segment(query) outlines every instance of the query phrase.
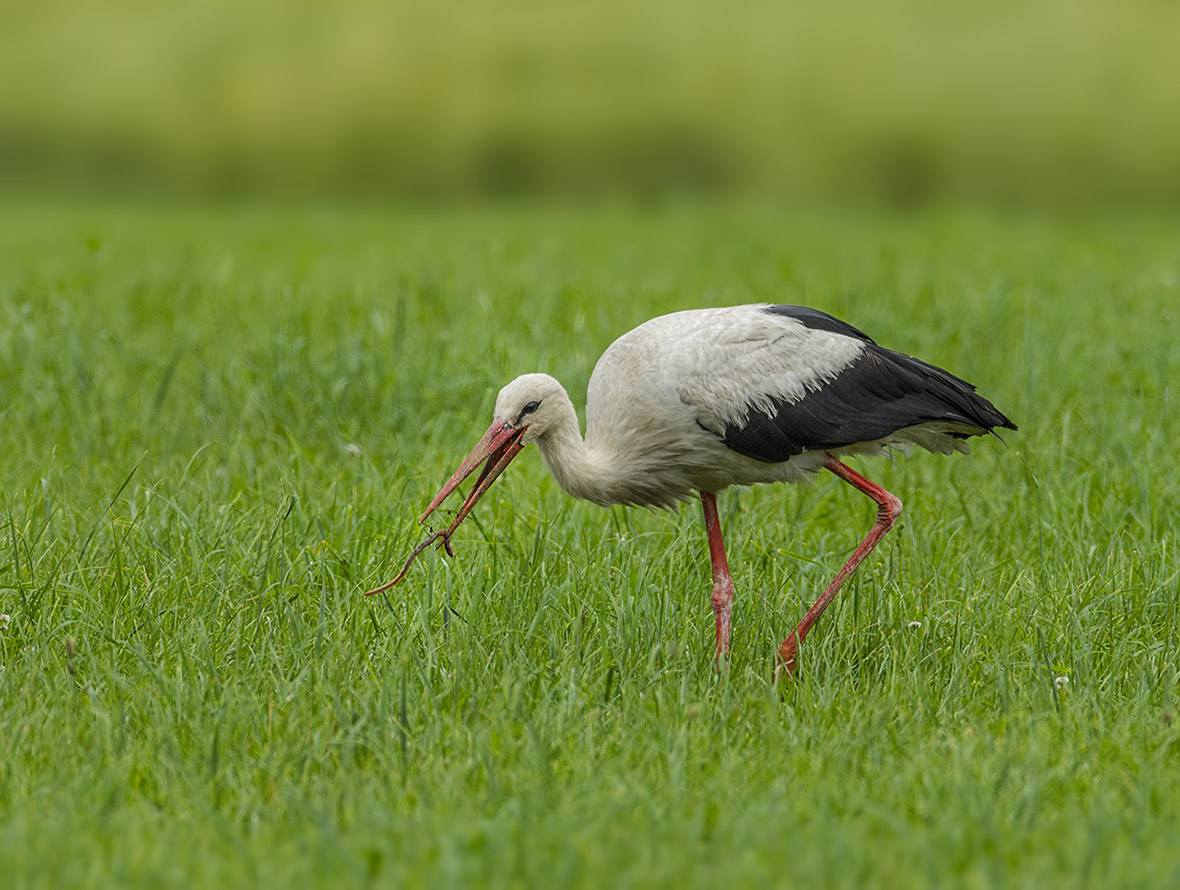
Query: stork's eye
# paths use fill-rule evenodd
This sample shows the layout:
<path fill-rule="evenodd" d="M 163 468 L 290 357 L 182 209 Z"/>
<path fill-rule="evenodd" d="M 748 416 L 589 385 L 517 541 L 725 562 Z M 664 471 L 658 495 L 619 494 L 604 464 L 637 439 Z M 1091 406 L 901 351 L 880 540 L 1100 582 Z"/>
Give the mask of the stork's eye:
<path fill-rule="evenodd" d="M 539 401 L 531 401 L 522 408 L 517 417 L 515 422 L 518 426 L 522 425 L 525 416 L 533 413 L 538 410 L 540 403 Z"/>

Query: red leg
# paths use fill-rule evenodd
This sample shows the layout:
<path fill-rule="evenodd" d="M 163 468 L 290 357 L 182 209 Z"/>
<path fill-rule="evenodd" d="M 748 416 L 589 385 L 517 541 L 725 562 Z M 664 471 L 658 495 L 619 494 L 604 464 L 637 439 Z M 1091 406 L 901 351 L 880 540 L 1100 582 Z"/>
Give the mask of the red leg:
<path fill-rule="evenodd" d="M 825 464 L 826 468 L 870 497 L 879 504 L 876 523 L 792 633 L 778 648 L 779 671 L 791 676 L 796 668 L 797 648 L 848 578 L 885 535 L 902 512 L 902 503 L 897 497 L 854 471 L 832 457 Z"/>
<path fill-rule="evenodd" d="M 720 666 L 728 649 L 730 632 L 730 619 L 735 588 L 729 570 L 721 530 L 715 494 L 708 492 L 702 492 L 701 497 L 712 565 L 713 583 L 712 602 L 716 619 L 716 657 Z"/>

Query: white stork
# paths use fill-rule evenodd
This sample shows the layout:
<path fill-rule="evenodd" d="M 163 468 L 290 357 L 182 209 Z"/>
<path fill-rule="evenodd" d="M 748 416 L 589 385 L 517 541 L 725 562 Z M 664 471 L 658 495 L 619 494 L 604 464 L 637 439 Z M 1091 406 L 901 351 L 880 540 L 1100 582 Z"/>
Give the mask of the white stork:
<path fill-rule="evenodd" d="M 849 576 L 901 514 L 901 500 L 840 462 L 845 454 L 874 454 L 915 444 L 935 453 L 967 452 L 966 438 L 1016 426 L 967 382 L 931 364 L 882 347 L 858 329 L 823 312 L 798 306 L 761 304 L 676 312 L 648 321 L 616 340 L 598 360 L 588 385 L 584 440 L 573 403 L 560 383 L 548 374 L 525 374 L 509 383 L 498 393 L 492 425 L 421 515 L 421 523 L 482 463 L 483 469 L 448 527 L 429 536 L 413 552 L 397 578 L 369 593 L 383 592 L 404 577 L 415 557 L 436 540 L 451 554 L 450 536 L 513 458 L 534 442 L 553 476 L 567 493 L 603 506 L 620 504 L 673 509 L 695 491 L 700 494 L 712 565 L 717 659 L 722 663 L 728 648 L 734 587 L 726 559 L 715 495 L 726 486 L 797 480 L 825 468 L 873 499 L 879 507 L 874 526 L 778 651 L 780 668 L 790 674 L 795 670 L 797 648 Z"/>

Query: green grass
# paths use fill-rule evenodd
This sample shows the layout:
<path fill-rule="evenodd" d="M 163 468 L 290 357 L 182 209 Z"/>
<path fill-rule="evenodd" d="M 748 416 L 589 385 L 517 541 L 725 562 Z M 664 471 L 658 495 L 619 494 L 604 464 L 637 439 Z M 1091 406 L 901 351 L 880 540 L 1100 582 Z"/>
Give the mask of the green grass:
<path fill-rule="evenodd" d="M 1104 216 L 1054 225 L 947 211 L 896 221 L 731 208 L 449 211 L 73 208 L 8 207 L 0 222 L 0 611 L 12 616 L 0 637 L 0 871 L 13 886 L 381 885 L 386 886 L 730 886 L 1039 887 L 1169 886 L 1180 879 L 1180 765 L 1178 693 L 1180 442 L 1180 225 L 1161 218 Z M 617 334 L 663 310 L 753 300 L 807 303 L 839 314 L 889 345 L 946 366 L 973 381 L 1022 427 L 965 458 L 927 455 L 856 463 L 904 499 L 907 513 L 805 642 L 799 679 L 771 688 L 772 652 L 871 523 L 872 504 L 835 480 L 726 493 L 721 502 L 738 590 L 731 671 L 719 678 L 712 663 L 708 560 L 697 508 L 676 515 L 596 508 L 564 497 L 532 453 L 521 457 L 455 537 L 455 561 L 427 553 L 391 595 L 365 600 L 362 591 L 392 575 L 419 537 L 414 517 L 488 422 L 496 388 L 518 372 L 546 369 L 564 379 L 579 404 L 594 359 Z"/>

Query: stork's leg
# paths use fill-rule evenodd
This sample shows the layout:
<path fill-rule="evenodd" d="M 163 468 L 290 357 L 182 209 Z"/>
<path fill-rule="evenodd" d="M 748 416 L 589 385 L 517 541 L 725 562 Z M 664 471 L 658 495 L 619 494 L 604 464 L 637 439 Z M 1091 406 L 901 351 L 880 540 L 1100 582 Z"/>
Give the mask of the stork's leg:
<path fill-rule="evenodd" d="M 795 672 L 797 648 L 847 579 L 889 530 L 901 513 L 903 504 L 897 497 L 854 471 L 849 467 L 833 458 L 829 458 L 826 468 L 870 497 L 879 504 L 876 523 L 792 633 L 779 647 L 779 671 L 791 675 Z"/>
<path fill-rule="evenodd" d="M 716 657 L 720 666 L 728 649 L 730 632 L 730 619 L 735 588 L 728 566 L 722 535 L 715 494 L 708 492 L 702 492 L 701 497 L 712 565 L 713 583 L 712 602 L 716 620 Z"/>

